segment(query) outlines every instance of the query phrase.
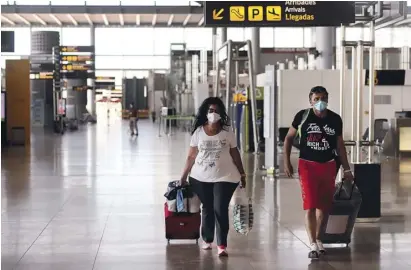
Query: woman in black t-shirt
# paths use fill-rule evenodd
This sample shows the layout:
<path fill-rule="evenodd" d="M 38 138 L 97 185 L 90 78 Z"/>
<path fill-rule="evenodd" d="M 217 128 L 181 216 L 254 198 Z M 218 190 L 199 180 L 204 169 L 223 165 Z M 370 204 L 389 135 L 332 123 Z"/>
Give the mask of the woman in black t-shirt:
<path fill-rule="evenodd" d="M 285 139 L 284 151 L 285 155 L 284 160 L 284 164 L 285 172 L 289 177 L 293 177 L 293 168 L 290 161 L 291 150 L 295 136 L 298 134 L 300 141 L 300 153 L 298 167 L 303 200 L 303 207 L 306 212 L 306 228 L 310 241 L 310 247 L 309 258 L 315 259 L 325 252 L 322 242 L 318 239 L 319 235 L 319 231 L 324 215 L 327 214 L 332 203 L 336 175 L 340 165 L 338 163 L 338 168 L 335 160 L 337 155 L 344 169 L 344 178 L 351 181 L 353 178 L 349 165 L 343 138 L 343 125 L 341 117 L 333 111 L 327 109 L 328 103 L 328 93 L 324 87 L 320 86 L 313 87 L 309 94 L 309 100 L 312 108 L 302 110 L 297 113 Z"/>

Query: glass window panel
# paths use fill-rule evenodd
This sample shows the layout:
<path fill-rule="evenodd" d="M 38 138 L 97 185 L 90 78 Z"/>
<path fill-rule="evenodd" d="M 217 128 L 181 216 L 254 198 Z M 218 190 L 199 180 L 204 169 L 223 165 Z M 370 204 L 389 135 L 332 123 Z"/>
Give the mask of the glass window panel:
<path fill-rule="evenodd" d="M 91 37 L 90 28 L 62 28 L 61 39 L 61 44 L 67 46 L 90 46 L 91 44 Z"/>
<path fill-rule="evenodd" d="M 244 36 L 245 40 L 251 40 L 252 35 L 251 33 L 251 29 L 253 28 L 247 27 L 245 28 L 244 29 Z"/>
<path fill-rule="evenodd" d="M 30 55 L 31 51 L 31 35 L 30 28 L 4 28 L 3 31 L 14 31 L 14 40 L 15 38 L 14 47 L 14 52 L 12 53 L 3 53 L 2 51 L 1 55 Z"/>
<path fill-rule="evenodd" d="M 147 78 L 149 75 L 149 71 L 139 71 L 131 70 L 127 70 L 125 71 L 124 72 L 124 76 L 127 78 L 131 78 L 135 77 L 139 79 L 143 78 Z"/>
<path fill-rule="evenodd" d="M 153 68 L 156 69 L 170 69 L 170 57 L 168 56 L 155 56 L 154 59 L 153 64 Z"/>
<path fill-rule="evenodd" d="M 274 46 L 274 28 L 273 28 L 263 27 L 265 28 L 260 28 L 260 47 L 263 48 L 273 48 Z"/>
<path fill-rule="evenodd" d="M 168 69 L 170 66 L 170 60 L 169 56 L 125 56 L 123 59 L 123 68 L 126 69 Z"/>
<path fill-rule="evenodd" d="M 123 53 L 122 48 L 118 45 L 122 43 L 122 34 L 120 30 L 120 28 L 96 28 L 95 31 L 95 38 L 96 54 L 116 55 L 120 55 Z"/>
<path fill-rule="evenodd" d="M 216 35 L 216 44 L 217 48 L 220 48 L 222 43 L 221 40 L 222 30 L 221 28 L 217 28 Z"/>
<path fill-rule="evenodd" d="M 365 40 L 370 40 L 370 33 L 369 28 L 356 27 L 352 27 L 350 28 L 346 28 L 346 40 L 352 41 Z M 336 29 L 336 42 L 337 46 L 340 46 L 341 34 L 341 29 L 340 27 Z"/>
<path fill-rule="evenodd" d="M 244 28 L 240 28 L 236 27 L 237 28 L 231 27 L 233 28 L 227 28 L 227 38 L 228 40 L 239 41 L 244 41 L 245 39 L 245 37 Z"/>
<path fill-rule="evenodd" d="M 186 45 L 187 49 L 206 49 L 211 50 L 212 48 L 212 29 L 210 28 L 185 28 L 184 32 L 185 40 L 184 38 Z"/>
<path fill-rule="evenodd" d="M 154 55 L 154 28 L 150 28 L 126 28 L 120 29 L 122 39 L 121 37 L 120 42 L 115 42 L 112 40 L 109 42 L 114 42 L 118 46 L 117 50 L 121 50 L 122 54 L 129 55 Z"/>
<path fill-rule="evenodd" d="M 168 32 L 170 36 L 170 43 L 184 43 L 184 28 L 168 28 Z"/>
<path fill-rule="evenodd" d="M 157 55 L 169 55 L 170 53 L 170 39 L 169 28 L 155 28 L 154 31 L 154 54 Z"/>
<path fill-rule="evenodd" d="M 305 27 L 304 29 L 303 27 L 304 37 L 304 47 L 307 48 L 314 47 L 315 45 L 315 40 L 313 36 L 314 33 L 313 28 L 309 27 Z"/>
<path fill-rule="evenodd" d="M 411 32 L 409 26 L 408 28 L 404 27 L 398 27 L 396 28 L 392 28 L 392 47 L 398 47 L 409 46 L 411 38 L 410 39 Z"/>
<path fill-rule="evenodd" d="M 123 57 L 121 56 L 100 56 L 96 55 L 96 61 L 95 65 L 96 69 L 122 69 L 123 65 Z"/>
<path fill-rule="evenodd" d="M 304 46 L 304 37 L 303 28 L 302 28 L 279 27 L 274 29 L 274 45 L 275 47 L 286 48 L 299 48 Z"/>
<path fill-rule="evenodd" d="M 392 33 L 391 28 L 384 28 L 377 30 L 375 33 L 375 39 L 376 47 L 391 47 L 392 45 Z"/>
<path fill-rule="evenodd" d="M 353 41 L 364 40 L 365 36 L 365 31 L 360 27 L 348 27 L 350 28 L 346 28 L 346 40 L 348 40 Z M 337 40 L 340 40 L 341 36 L 341 30 L 338 38 L 337 36 Z"/>

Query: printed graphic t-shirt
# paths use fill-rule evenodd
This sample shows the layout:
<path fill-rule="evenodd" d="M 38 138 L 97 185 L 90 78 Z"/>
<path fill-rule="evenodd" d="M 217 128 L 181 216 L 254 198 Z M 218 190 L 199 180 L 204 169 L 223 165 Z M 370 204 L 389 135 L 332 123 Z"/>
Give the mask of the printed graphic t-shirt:
<path fill-rule="evenodd" d="M 323 118 L 316 116 L 312 108 L 309 114 L 301 129 L 300 152 L 300 158 L 306 160 L 324 163 L 334 159 L 337 146 L 337 138 L 342 135 L 343 126 L 341 117 L 331 110 L 327 110 L 327 115 Z M 302 110 L 297 113 L 292 124 L 295 129 L 298 129 L 303 117 L 305 110 Z"/>
<path fill-rule="evenodd" d="M 230 148 L 236 148 L 237 146 L 235 136 L 233 132 L 224 130 L 214 136 L 210 136 L 205 133 L 203 127 L 199 127 L 194 133 L 191 138 L 190 147 L 198 147 L 198 154 L 191 170 L 190 176 L 199 181 L 212 183 L 219 182 L 224 182 L 239 183 L 241 176 L 230 154 Z"/>

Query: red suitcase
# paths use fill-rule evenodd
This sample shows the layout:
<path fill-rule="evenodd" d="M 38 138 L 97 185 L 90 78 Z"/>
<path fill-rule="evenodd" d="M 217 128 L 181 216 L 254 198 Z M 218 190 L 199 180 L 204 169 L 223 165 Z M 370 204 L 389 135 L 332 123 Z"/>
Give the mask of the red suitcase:
<path fill-rule="evenodd" d="M 169 211 L 168 208 L 167 203 L 164 204 L 165 220 L 165 235 L 169 244 L 171 240 L 177 239 L 184 240 L 189 240 L 191 239 L 196 240 L 197 244 L 200 237 L 201 216 L 200 212 L 192 214 L 184 213 L 174 213 Z"/>

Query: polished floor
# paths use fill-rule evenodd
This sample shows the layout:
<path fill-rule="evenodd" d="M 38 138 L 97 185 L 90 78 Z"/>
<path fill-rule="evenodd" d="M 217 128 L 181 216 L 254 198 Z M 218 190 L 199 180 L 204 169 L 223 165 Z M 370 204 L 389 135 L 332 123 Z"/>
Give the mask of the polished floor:
<path fill-rule="evenodd" d="M 102 122 L 95 126 L 83 127 L 77 132 L 69 132 L 62 136 L 35 132 L 31 149 L 12 148 L 2 153 L 1 193 L 2 201 L 1 269 L 36 270 L 174 270 L 193 269 L 260 270 L 268 269 L 301 270 L 305 269 L 372 270 L 411 270 L 411 162 L 404 161 L 400 163 L 390 160 L 383 160 L 383 219 L 378 223 L 357 225 L 353 234 L 353 241 L 349 248 L 331 247 L 327 256 L 318 262 L 312 262 L 307 258 L 308 242 L 303 223 L 299 185 L 295 179 L 281 179 L 277 181 L 261 176 L 255 169 L 262 163 L 253 155 L 246 155 L 244 161 L 248 174 L 248 192 L 254 198 L 255 226 L 248 236 L 237 235 L 232 229 L 229 238 L 229 258 L 221 259 L 217 257 L 215 250 L 204 252 L 192 241 L 175 241 L 168 246 L 164 238 L 163 195 L 168 181 L 179 178 L 187 153 L 189 136 L 183 133 L 158 137 L 158 127 L 147 121 L 140 121 L 140 137 L 132 139 L 128 136 L 127 123 L 119 120 L 108 125 Z"/>

